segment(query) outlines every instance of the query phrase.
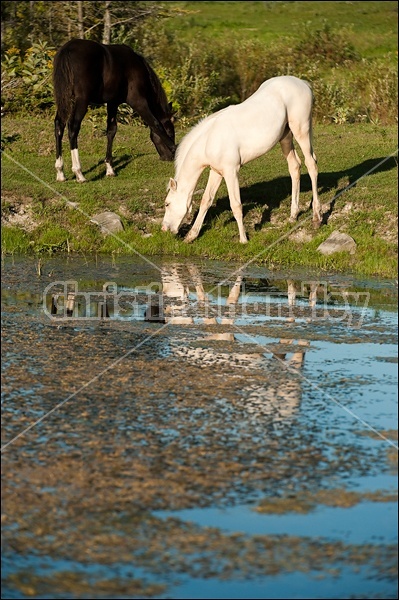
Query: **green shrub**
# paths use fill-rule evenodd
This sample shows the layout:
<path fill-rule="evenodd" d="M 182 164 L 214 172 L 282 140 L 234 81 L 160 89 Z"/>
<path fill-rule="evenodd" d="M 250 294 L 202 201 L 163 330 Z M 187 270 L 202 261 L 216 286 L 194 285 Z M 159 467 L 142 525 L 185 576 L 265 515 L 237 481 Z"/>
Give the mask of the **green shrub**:
<path fill-rule="evenodd" d="M 188 54 L 180 66 L 173 69 L 164 69 L 164 79 L 163 83 L 168 82 L 166 86 L 170 89 L 168 96 L 173 105 L 174 109 L 180 117 L 190 117 L 201 118 L 209 114 L 219 108 L 225 99 L 216 95 L 216 84 L 218 75 L 214 70 L 207 74 L 203 74 L 196 67 L 196 62 L 189 49 Z"/>
<path fill-rule="evenodd" d="M 356 51 L 352 44 L 348 39 L 349 32 L 344 30 L 339 32 L 334 31 L 326 21 L 324 25 L 321 29 L 313 30 L 310 23 L 305 28 L 303 39 L 294 46 L 294 56 L 302 62 L 305 59 L 322 62 L 326 66 L 333 67 L 339 65 L 343 65 L 360 60 L 360 56 Z"/>
<path fill-rule="evenodd" d="M 358 80 L 358 86 L 363 89 L 362 97 L 363 101 L 359 116 L 364 115 L 366 120 L 375 123 L 382 123 L 397 122 L 398 112 L 398 74 L 397 69 L 392 66 L 388 66 L 380 61 L 363 61 L 364 69 L 361 76 Z"/>
<path fill-rule="evenodd" d="M 383 60 L 362 59 L 351 44 L 348 30 L 335 31 L 327 24 L 314 32 L 309 25 L 305 28 L 301 39 L 294 42 L 287 37 L 267 46 L 258 40 L 214 39 L 211 45 L 202 38 L 184 42 L 172 32 L 166 30 L 163 22 L 155 22 L 153 27 L 146 26 L 138 35 L 133 48 L 144 55 L 155 68 L 178 117 L 190 121 L 199 119 L 229 104 L 241 102 L 253 93 L 263 81 L 274 76 L 289 74 L 307 79 L 313 86 L 315 98 L 315 120 L 340 124 L 348 122 L 369 122 L 387 124 L 397 122 L 397 69 L 391 56 Z M 45 42 L 34 43 L 23 56 L 15 47 L 7 50 L 2 60 L 2 105 L 7 113 L 34 112 L 54 108 L 52 81 L 52 61 L 55 51 Z M 136 116 L 133 110 L 125 104 L 119 108 L 119 123 L 130 123 Z M 103 130 L 105 126 L 103 111 L 88 111 L 94 128 Z"/>
<path fill-rule="evenodd" d="M 22 57 L 16 48 L 8 49 L 2 61 L 2 84 L 1 101 L 5 111 L 16 112 L 22 110 L 40 110 L 52 107 L 54 103 L 52 80 L 52 61 L 56 51 L 47 44 L 47 42 L 39 42 L 31 46 Z"/>

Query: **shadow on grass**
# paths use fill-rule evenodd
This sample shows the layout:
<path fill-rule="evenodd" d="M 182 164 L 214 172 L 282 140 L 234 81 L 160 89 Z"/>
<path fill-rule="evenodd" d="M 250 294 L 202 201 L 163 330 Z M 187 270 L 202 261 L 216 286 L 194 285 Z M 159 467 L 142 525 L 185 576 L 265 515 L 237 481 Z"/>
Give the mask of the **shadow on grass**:
<path fill-rule="evenodd" d="M 7 150 L 9 146 L 16 141 L 17 141 L 21 138 L 21 134 L 15 133 L 17 134 L 12 134 L 8 135 L 4 134 L 1 135 L 1 151 Z"/>
<path fill-rule="evenodd" d="M 318 183 L 319 195 L 331 192 L 330 208 L 324 213 L 322 224 L 326 224 L 334 209 L 336 197 L 350 187 L 354 187 L 359 180 L 365 176 L 373 169 L 372 173 L 387 172 L 397 167 L 397 161 L 395 157 L 391 157 L 377 167 L 386 157 L 381 157 L 373 159 L 368 159 L 348 169 L 334 172 L 319 172 Z M 282 203 L 286 202 L 288 207 L 291 202 L 291 177 L 279 177 L 269 181 L 260 182 L 240 189 L 244 216 L 255 208 L 264 207 L 260 221 L 256 224 L 255 229 L 260 230 L 264 224 L 270 222 L 273 211 L 278 210 Z M 210 208 L 200 234 L 210 229 L 217 218 L 230 209 L 228 196 L 223 196 Z M 301 194 L 311 191 L 311 182 L 305 167 L 303 165 L 300 186 Z M 185 225 L 180 232 L 182 236 L 187 233 L 191 225 Z M 299 217 L 312 208 L 312 201 L 308 208 L 300 212 Z M 231 223 L 235 219 L 232 215 L 226 222 Z M 196 210 L 191 223 L 192 225 L 198 213 Z M 340 181 L 345 177 L 345 185 L 340 185 Z M 323 204 L 328 203 L 324 200 Z"/>
<path fill-rule="evenodd" d="M 92 182 L 100 180 L 106 177 L 105 159 L 100 159 L 97 163 L 88 168 L 84 170 L 84 174 L 87 179 Z M 118 173 L 124 170 L 132 161 L 146 155 L 143 153 L 133 154 L 135 155 L 125 154 L 114 159 L 113 160 L 113 167 L 115 171 L 116 176 L 118 176 Z M 89 173 L 94 173 L 93 176 L 88 177 Z"/>

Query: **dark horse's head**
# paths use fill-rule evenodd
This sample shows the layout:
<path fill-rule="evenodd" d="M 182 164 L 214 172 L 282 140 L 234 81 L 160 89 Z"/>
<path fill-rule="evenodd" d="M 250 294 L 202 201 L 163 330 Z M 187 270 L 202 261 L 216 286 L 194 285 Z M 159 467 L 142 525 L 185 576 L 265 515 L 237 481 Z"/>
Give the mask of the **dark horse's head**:
<path fill-rule="evenodd" d="M 152 89 L 152 111 L 161 127 L 151 127 L 150 137 L 161 159 L 167 161 L 173 161 L 176 149 L 175 138 L 174 118 L 173 116 L 172 103 L 168 101 L 165 91 L 156 73 L 145 59 L 143 59 L 148 74 Z"/>
<path fill-rule="evenodd" d="M 150 133 L 150 137 L 159 155 L 161 160 L 168 161 L 173 161 L 174 159 L 176 149 L 175 140 L 175 136 L 174 119 L 172 111 L 172 103 L 167 104 L 168 109 L 164 113 L 159 119 L 160 122 L 169 139 L 168 143 L 153 130 Z"/>

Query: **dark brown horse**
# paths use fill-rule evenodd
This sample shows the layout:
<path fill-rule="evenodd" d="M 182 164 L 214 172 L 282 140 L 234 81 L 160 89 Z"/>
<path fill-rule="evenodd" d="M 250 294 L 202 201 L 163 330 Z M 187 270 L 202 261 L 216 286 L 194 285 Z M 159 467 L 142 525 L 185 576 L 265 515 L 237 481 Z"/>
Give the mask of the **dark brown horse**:
<path fill-rule="evenodd" d="M 89 104 L 107 104 L 107 131 L 106 174 L 110 176 L 115 175 L 112 165 L 112 146 L 117 127 L 116 117 L 118 106 L 122 103 L 128 103 L 151 129 L 150 136 L 162 160 L 173 160 L 176 148 L 174 127 L 171 106 L 167 101 L 165 92 L 157 76 L 144 58 L 125 45 L 106 45 L 87 40 L 75 39 L 66 43 L 57 53 L 54 59 L 53 80 L 57 111 L 55 119 L 56 161 L 57 181 L 65 181 L 63 170 L 62 147 L 62 138 L 67 121 L 72 161 L 72 169 L 78 182 L 86 181 L 82 173 L 79 157 L 77 140 L 82 121 L 86 113 Z"/>

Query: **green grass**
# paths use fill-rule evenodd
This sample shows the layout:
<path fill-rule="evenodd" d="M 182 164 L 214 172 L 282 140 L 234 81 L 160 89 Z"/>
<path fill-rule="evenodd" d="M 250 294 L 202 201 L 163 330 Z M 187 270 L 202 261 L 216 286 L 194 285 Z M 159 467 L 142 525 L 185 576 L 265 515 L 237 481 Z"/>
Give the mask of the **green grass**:
<path fill-rule="evenodd" d="M 386 57 L 387 53 L 397 54 L 397 2 L 373 2 L 358 1 L 354 2 L 334 1 L 321 2 L 316 0 L 296 2 L 169 2 L 169 6 L 175 7 L 176 15 L 168 21 L 170 30 L 178 31 L 183 39 L 192 39 L 199 36 L 207 38 L 232 36 L 245 40 L 249 37 L 259 40 L 267 44 L 283 38 L 300 39 L 306 27 L 316 30 L 323 27 L 326 22 L 335 30 L 349 31 L 352 44 L 358 49 L 365 58 Z"/>
<path fill-rule="evenodd" d="M 318 159 L 320 200 L 326 206 L 350 184 L 357 183 L 337 197 L 327 225 L 316 231 L 312 227 L 310 216 L 311 187 L 305 166 L 302 171 L 300 203 L 303 223 L 292 235 L 289 217 L 291 184 L 286 164 L 279 148 L 244 166 L 240 172 L 241 193 L 244 207 L 244 221 L 250 242 L 244 246 L 239 243 L 237 226 L 229 207 L 225 183 L 221 185 L 214 205 L 209 211 L 199 238 L 189 246 L 181 238 L 160 232 L 167 181 L 174 173 L 173 164 L 160 161 L 145 126 L 120 125 L 115 139 L 114 152 L 117 178 L 105 178 L 104 159 L 106 138 L 87 118 L 83 123 L 80 138 L 80 156 L 87 183 L 78 185 L 71 174 L 68 144 L 64 141 L 64 157 L 68 182 L 55 183 L 52 115 L 45 118 L 4 116 L 3 122 L 4 153 L 2 159 L 2 212 L 3 222 L 2 253 L 43 253 L 66 252 L 132 254 L 136 251 L 148 255 L 199 256 L 240 262 L 250 260 L 273 267 L 286 266 L 316 267 L 325 270 L 350 271 L 360 274 L 395 277 L 397 272 L 397 162 L 394 156 L 366 177 L 365 174 L 396 149 L 397 127 L 384 128 L 369 124 L 337 125 L 315 125 L 314 144 Z M 358 247 L 356 255 L 341 253 L 326 258 L 315 250 L 335 228 L 354 237 Z M 105 209 L 121 215 L 126 230 L 116 237 L 105 237 L 89 219 Z M 204 172 L 196 188 L 204 188 L 207 176 Z M 186 131 L 177 129 L 177 140 L 182 137 Z M 78 202 L 78 208 L 71 208 L 67 202 Z M 196 195 L 194 211 L 198 206 L 200 195 Z"/>

